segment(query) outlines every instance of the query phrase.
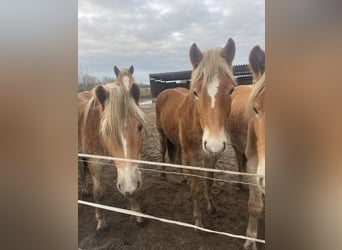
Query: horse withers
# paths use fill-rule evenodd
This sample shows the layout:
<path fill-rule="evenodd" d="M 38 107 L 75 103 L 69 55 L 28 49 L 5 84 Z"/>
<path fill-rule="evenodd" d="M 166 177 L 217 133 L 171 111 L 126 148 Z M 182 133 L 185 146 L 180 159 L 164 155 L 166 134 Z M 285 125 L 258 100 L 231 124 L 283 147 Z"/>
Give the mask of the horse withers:
<path fill-rule="evenodd" d="M 193 68 L 191 79 L 190 90 L 170 89 L 164 91 L 160 93 L 156 100 L 156 124 L 159 134 L 163 151 L 163 145 L 167 145 L 168 151 L 172 151 L 171 154 L 176 155 L 173 159 L 178 159 L 179 164 L 180 152 L 184 151 L 184 156 L 185 164 L 194 166 L 203 165 L 209 168 L 214 168 L 218 158 L 227 148 L 228 139 L 225 130 L 225 126 L 227 118 L 230 112 L 231 95 L 236 85 L 235 79 L 232 70 L 232 62 L 235 55 L 235 42 L 230 38 L 224 47 L 213 49 L 203 52 L 194 43 L 190 49 L 190 58 Z M 193 197 L 195 225 L 202 226 L 201 212 L 199 205 L 199 199 L 201 190 L 201 186 L 198 178 L 191 176 L 191 193 Z M 212 179 L 206 179 L 204 187 L 204 194 L 208 204 L 207 211 L 211 214 L 216 212 L 211 193 Z M 206 172 L 206 176 L 213 177 L 213 173 Z"/>
<path fill-rule="evenodd" d="M 265 192 L 265 111 L 264 107 L 265 91 L 265 53 L 259 46 L 255 46 L 250 53 L 249 59 L 250 67 L 252 71 L 255 84 L 248 86 L 239 86 L 235 88 L 232 98 L 231 112 L 226 125 L 229 131 L 233 147 L 236 153 L 239 167 L 239 171 L 261 175 L 258 177 L 249 177 L 249 182 L 253 185 L 249 185 L 249 203 L 248 205 L 249 219 L 247 231 L 247 236 L 254 238 L 257 236 L 258 217 L 263 210 L 263 201 L 262 197 Z M 247 240 L 244 246 L 247 249 L 256 249 L 255 241 Z"/>
<path fill-rule="evenodd" d="M 79 152 L 83 153 L 101 155 L 131 159 L 140 159 L 142 147 L 143 131 L 146 125 L 145 116 L 136 103 L 132 89 L 128 89 L 125 83 L 98 85 L 90 92 L 83 92 L 78 95 L 78 142 Z M 117 187 L 120 192 L 129 199 L 132 210 L 140 212 L 139 205 L 135 197 L 136 192 L 139 190 L 142 184 L 142 179 L 138 164 L 121 161 L 114 161 L 117 172 Z M 103 200 L 104 193 L 101 181 L 102 169 L 100 162 L 93 160 L 80 167 L 84 171 L 80 171 L 82 186 L 82 190 L 86 192 L 85 177 L 85 172 L 89 173 L 93 182 L 93 194 L 96 202 L 101 203 Z M 102 231 L 108 227 L 102 210 L 96 207 L 97 230 Z M 137 216 L 137 223 L 142 222 L 142 218 Z"/>

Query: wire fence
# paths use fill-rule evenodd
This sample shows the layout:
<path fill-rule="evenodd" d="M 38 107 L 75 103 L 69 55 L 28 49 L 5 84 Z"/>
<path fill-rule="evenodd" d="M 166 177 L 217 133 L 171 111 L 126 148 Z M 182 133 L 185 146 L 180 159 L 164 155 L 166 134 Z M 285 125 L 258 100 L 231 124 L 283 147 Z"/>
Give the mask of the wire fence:
<path fill-rule="evenodd" d="M 173 224 L 185 227 L 192 228 L 206 232 L 217 234 L 239 239 L 250 240 L 261 243 L 265 244 L 265 240 L 261 239 L 253 238 L 241 235 L 218 231 L 213 230 L 191 224 L 173 220 L 158 217 L 130 210 L 99 204 L 86 201 L 78 200 L 78 204 L 89 206 L 102 209 L 111 211 L 145 218 L 160 221 L 166 223 Z M 183 165 L 155 162 L 136 160 L 121 158 L 105 156 L 94 155 L 88 154 L 83 154 L 79 153 L 78 156 L 81 157 L 99 159 L 105 160 L 122 161 L 127 162 L 144 164 L 158 167 L 162 166 L 180 169 L 194 170 L 198 171 L 220 173 L 233 175 L 238 176 L 264 177 L 260 175 L 248 173 L 244 173 L 233 171 L 213 169 Z M 143 171 L 149 171 L 159 173 L 164 173 L 181 175 L 202 178 L 211 179 L 211 180 L 228 182 L 245 184 L 248 185 L 257 185 L 255 184 L 246 182 L 213 178 L 210 177 L 192 174 L 166 171 L 161 171 L 160 169 L 156 169 L 146 168 L 140 167 L 139 169 Z M 97 161 L 91 161 L 82 159 L 78 161 L 114 166 L 114 165 L 107 162 L 105 163 Z"/>

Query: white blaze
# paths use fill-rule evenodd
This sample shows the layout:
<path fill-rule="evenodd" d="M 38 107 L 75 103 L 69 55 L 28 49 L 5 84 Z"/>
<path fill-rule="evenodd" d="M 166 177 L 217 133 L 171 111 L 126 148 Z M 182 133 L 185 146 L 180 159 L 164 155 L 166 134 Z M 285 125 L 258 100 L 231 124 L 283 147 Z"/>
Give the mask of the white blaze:
<path fill-rule="evenodd" d="M 122 135 L 121 137 L 124 154 L 125 159 L 127 156 L 127 142 L 124 136 Z"/>
<path fill-rule="evenodd" d="M 214 108 L 215 104 L 216 95 L 218 91 L 219 83 L 219 81 L 216 75 L 213 79 L 214 80 L 210 83 L 209 84 L 207 88 L 208 94 L 211 98 L 211 108 Z"/>
<path fill-rule="evenodd" d="M 141 176 L 141 174 L 138 167 L 138 164 L 133 163 L 129 163 L 125 162 L 123 166 L 117 168 L 118 173 L 117 182 L 118 186 L 118 190 L 124 195 L 128 194 L 132 194 L 139 189 L 139 184 L 140 186 L 142 181 Z M 121 134 L 122 146 L 123 146 L 124 158 L 127 158 L 127 141 L 123 134 L 122 136 Z"/>
<path fill-rule="evenodd" d="M 123 78 L 123 82 L 127 90 L 129 87 L 129 77 L 128 76 L 124 76 Z"/>

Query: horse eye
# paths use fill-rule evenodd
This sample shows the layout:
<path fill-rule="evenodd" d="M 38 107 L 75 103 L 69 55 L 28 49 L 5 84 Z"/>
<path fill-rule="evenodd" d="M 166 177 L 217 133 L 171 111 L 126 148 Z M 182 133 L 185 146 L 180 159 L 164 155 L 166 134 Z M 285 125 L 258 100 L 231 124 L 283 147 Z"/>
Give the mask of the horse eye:
<path fill-rule="evenodd" d="M 195 91 L 193 93 L 195 97 L 196 95 L 197 99 L 199 96 L 197 92 Z"/>
<path fill-rule="evenodd" d="M 232 88 L 229 93 L 229 95 L 230 95 L 234 92 L 235 88 Z"/>
<path fill-rule="evenodd" d="M 259 113 L 255 106 L 253 106 L 253 109 L 256 114 L 260 114 Z"/>
<path fill-rule="evenodd" d="M 138 126 L 138 132 L 141 132 L 143 127 L 143 125 L 141 124 L 139 125 Z"/>

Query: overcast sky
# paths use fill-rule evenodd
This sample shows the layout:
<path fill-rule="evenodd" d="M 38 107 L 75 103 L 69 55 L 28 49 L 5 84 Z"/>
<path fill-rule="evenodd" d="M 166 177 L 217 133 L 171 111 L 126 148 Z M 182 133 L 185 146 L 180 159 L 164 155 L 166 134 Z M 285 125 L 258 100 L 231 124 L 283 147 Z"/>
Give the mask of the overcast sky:
<path fill-rule="evenodd" d="M 105 77 L 114 77 L 113 68 L 115 64 L 120 68 L 134 65 L 135 69 L 134 76 L 137 82 L 149 83 L 148 73 L 179 71 L 192 69 L 189 58 L 189 47 L 195 42 L 202 51 L 216 47 L 223 47 L 230 36 L 236 42 L 236 53 L 233 64 L 241 64 L 248 63 L 248 55 L 253 46 L 258 44 L 265 50 L 265 0 L 196 0 L 103 0 L 79 0 L 78 25 L 78 50 L 79 70 L 86 67 L 89 73 L 101 79 Z"/>

